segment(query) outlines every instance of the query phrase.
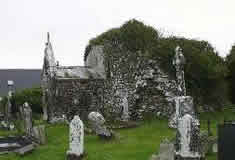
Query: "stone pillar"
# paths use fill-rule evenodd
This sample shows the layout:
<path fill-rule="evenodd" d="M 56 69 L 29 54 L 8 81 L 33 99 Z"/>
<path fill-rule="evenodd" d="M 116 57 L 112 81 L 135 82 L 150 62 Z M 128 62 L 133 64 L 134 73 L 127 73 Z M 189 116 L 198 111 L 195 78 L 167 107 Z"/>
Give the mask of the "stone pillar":
<path fill-rule="evenodd" d="M 67 160 L 81 160 L 84 154 L 84 127 L 83 123 L 80 119 L 78 115 L 75 115 L 73 119 L 70 123 L 69 140 L 69 150 L 67 152 Z"/>
<path fill-rule="evenodd" d="M 35 138 L 38 143 L 44 145 L 42 144 L 46 144 L 47 140 L 46 132 L 45 125 L 41 125 L 33 127 L 33 133 L 32 131 L 33 135 L 34 139 Z"/>
<path fill-rule="evenodd" d="M 176 80 L 177 84 L 178 96 L 184 96 L 186 95 L 186 91 L 184 75 L 184 68 L 185 60 L 184 56 L 182 52 L 182 50 L 178 45 L 175 50 L 175 55 L 173 59 L 173 62 L 172 62 L 175 68 L 176 72 Z"/>
<path fill-rule="evenodd" d="M 185 96 L 180 103 L 180 107 L 179 116 L 177 120 L 177 126 L 176 145 L 175 151 L 176 159 L 179 160 L 198 160 L 201 158 L 200 151 L 200 131 L 199 127 L 200 125 L 198 119 L 196 119 L 194 114 L 193 113 L 192 109 L 193 107 L 192 102 L 192 98 L 189 96 Z"/>
<path fill-rule="evenodd" d="M 33 126 L 32 123 L 32 112 L 31 108 L 27 102 L 26 101 L 23 105 L 23 109 L 22 110 L 23 114 L 21 115 L 23 115 L 24 125 L 25 132 L 27 136 L 32 137 Z"/>
<path fill-rule="evenodd" d="M 91 112 L 90 114 L 89 112 L 88 118 L 92 126 L 92 128 L 97 135 L 102 138 L 106 139 L 110 139 L 112 137 L 112 133 L 108 130 L 105 124 L 105 120 L 103 116 L 100 113 L 96 112 Z"/>

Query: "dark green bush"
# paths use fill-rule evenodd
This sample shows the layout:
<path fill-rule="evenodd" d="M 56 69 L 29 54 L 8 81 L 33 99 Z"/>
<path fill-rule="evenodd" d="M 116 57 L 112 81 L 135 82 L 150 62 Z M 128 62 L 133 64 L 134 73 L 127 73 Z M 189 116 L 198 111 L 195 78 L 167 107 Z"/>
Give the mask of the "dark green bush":
<path fill-rule="evenodd" d="M 28 89 L 25 89 L 21 91 L 15 93 L 13 97 L 13 98 L 15 101 L 15 103 L 17 107 L 21 106 L 26 102 L 28 102 L 31 107 L 33 112 L 36 113 L 42 113 L 42 92 L 41 88 L 32 88 Z"/>
<path fill-rule="evenodd" d="M 229 97 L 232 103 L 235 104 L 235 82 L 234 84 L 235 80 L 235 45 L 233 45 L 230 51 L 230 52 L 226 58 L 226 62 L 228 67 L 228 73 L 227 77 L 229 88 Z"/>

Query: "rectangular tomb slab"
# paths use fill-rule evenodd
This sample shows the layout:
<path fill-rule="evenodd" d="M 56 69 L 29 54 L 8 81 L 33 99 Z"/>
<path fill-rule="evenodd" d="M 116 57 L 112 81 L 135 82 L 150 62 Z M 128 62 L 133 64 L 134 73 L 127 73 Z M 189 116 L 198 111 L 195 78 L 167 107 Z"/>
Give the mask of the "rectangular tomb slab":
<path fill-rule="evenodd" d="M 20 147 L 21 145 L 17 143 L 3 143 L 1 144 L 0 142 L 0 148 L 4 148 L 13 147 Z"/>
<path fill-rule="evenodd" d="M 30 152 L 35 148 L 33 144 L 30 144 L 28 145 L 16 150 L 15 152 L 21 155 L 23 155 L 29 152 Z"/>
<path fill-rule="evenodd" d="M 16 152 L 14 151 L 21 149 L 19 148 L 23 148 L 33 143 L 29 140 L 23 137 L 3 137 L 1 138 L 0 139 L 0 154 L 2 154 L 12 152 Z M 26 148 L 26 150 L 30 150 L 28 149 Z"/>

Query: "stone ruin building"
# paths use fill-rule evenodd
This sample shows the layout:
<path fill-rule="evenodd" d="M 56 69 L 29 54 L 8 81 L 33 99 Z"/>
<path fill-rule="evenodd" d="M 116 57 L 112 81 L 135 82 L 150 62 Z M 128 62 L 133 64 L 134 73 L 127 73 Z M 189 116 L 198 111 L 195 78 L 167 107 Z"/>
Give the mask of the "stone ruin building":
<path fill-rule="evenodd" d="M 174 103 L 174 98 L 178 95 L 177 91 L 178 87 L 176 78 L 170 76 L 160 68 L 159 61 L 148 59 L 137 53 L 136 54 L 128 53 L 122 50 L 113 51 L 113 54 L 107 53 L 107 46 L 103 45 L 96 45 L 90 46 L 85 56 L 85 66 L 60 66 L 56 61 L 49 35 L 48 36 L 44 53 L 44 61 L 41 78 L 42 83 L 41 84 L 43 92 L 44 119 L 49 121 L 59 117 L 67 117 L 70 121 L 75 114 L 79 115 L 82 120 L 87 119 L 87 115 L 92 111 L 96 111 L 102 113 L 107 120 L 112 119 L 126 121 L 130 119 L 135 120 L 144 118 L 144 116 L 151 114 L 158 117 L 160 115 L 169 117 L 175 112 Z"/>

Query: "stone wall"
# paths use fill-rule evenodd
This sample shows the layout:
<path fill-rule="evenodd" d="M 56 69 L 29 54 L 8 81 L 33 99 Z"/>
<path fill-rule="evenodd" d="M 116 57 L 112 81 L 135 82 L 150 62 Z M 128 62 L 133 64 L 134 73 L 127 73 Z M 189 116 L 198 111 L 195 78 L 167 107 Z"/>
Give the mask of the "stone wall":
<path fill-rule="evenodd" d="M 53 117 L 62 116 L 60 115 L 65 114 L 70 121 L 72 119 L 74 115 L 80 115 L 80 116 L 82 120 L 86 120 L 87 118 L 88 113 L 92 111 L 97 111 L 101 109 L 103 105 L 103 89 L 104 81 L 100 79 L 66 79 L 62 78 L 64 79 L 56 79 L 55 82 L 55 86 L 54 90 L 55 90 L 53 110 L 49 111 L 54 113 Z"/>
<path fill-rule="evenodd" d="M 142 56 L 141 52 L 135 53 L 130 52 L 123 50 L 120 46 L 113 49 L 109 52 L 105 45 L 103 53 L 99 52 L 96 54 L 103 54 L 104 60 L 104 66 L 106 74 L 107 79 L 105 80 L 104 93 L 104 109 L 106 113 L 104 117 L 107 117 L 119 119 L 121 116 L 123 108 L 122 103 L 124 97 L 127 96 L 128 103 L 131 119 L 141 119 L 150 114 L 153 115 L 161 115 L 169 117 L 174 112 L 174 108 L 172 103 L 173 99 L 176 95 L 176 83 L 174 79 L 169 77 L 168 74 L 164 73 L 159 66 L 158 61 L 149 59 L 149 58 Z M 90 51 L 94 57 L 94 48 Z M 90 59 L 89 54 L 87 59 Z"/>

